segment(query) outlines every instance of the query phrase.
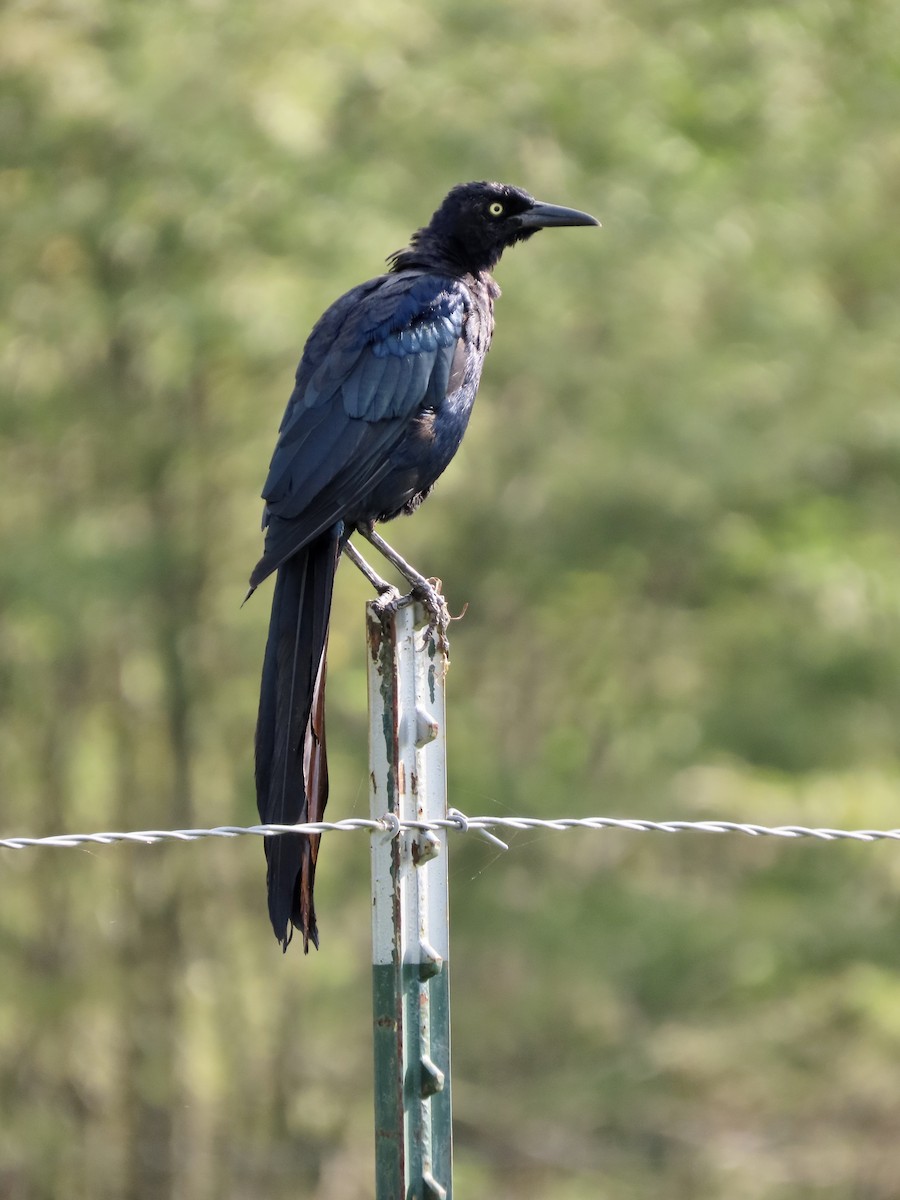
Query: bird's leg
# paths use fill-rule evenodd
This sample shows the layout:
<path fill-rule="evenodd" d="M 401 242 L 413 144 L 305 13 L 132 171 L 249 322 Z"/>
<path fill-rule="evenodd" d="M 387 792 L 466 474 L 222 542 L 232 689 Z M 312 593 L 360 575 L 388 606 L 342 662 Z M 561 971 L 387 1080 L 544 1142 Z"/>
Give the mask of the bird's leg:
<path fill-rule="evenodd" d="M 446 653 L 447 647 L 447 629 L 450 618 L 446 602 L 440 590 L 441 581 L 425 578 L 400 556 L 374 529 L 373 522 L 362 522 L 357 525 L 357 531 L 377 549 L 404 577 L 411 586 L 411 590 L 424 606 L 429 615 L 429 624 L 436 632 L 440 648 Z"/>
<path fill-rule="evenodd" d="M 387 598 L 399 598 L 399 592 L 397 588 L 379 576 L 371 566 L 348 540 L 343 546 L 343 551 L 351 561 L 370 582 L 380 596 Z"/>

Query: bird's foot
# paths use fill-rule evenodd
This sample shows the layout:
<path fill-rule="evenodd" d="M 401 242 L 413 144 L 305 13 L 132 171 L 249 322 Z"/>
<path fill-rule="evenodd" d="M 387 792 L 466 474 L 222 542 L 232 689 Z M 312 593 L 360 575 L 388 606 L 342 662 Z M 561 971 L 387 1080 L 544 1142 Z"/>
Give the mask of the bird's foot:
<path fill-rule="evenodd" d="M 413 584 L 409 594 L 423 606 L 426 616 L 426 628 L 433 634 L 438 651 L 445 656 L 449 656 L 449 643 L 447 632 L 451 617 L 445 600 L 440 590 L 441 581 L 436 579 L 423 579 Z M 408 597 L 389 584 L 385 589 L 379 591 L 379 596 L 374 603 L 379 613 L 396 613 L 401 603 Z"/>
<path fill-rule="evenodd" d="M 427 628 L 434 636 L 439 652 L 449 659 L 449 649 L 448 630 L 451 617 L 446 601 L 441 591 L 442 581 L 438 578 L 423 579 L 412 586 L 412 593 L 422 605 L 428 616 Z"/>
<path fill-rule="evenodd" d="M 390 584 L 385 584 L 385 587 L 378 587 L 378 597 L 373 603 L 378 611 L 386 613 L 392 612 L 396 612 L 403 597 L 402 593 L 394 586 Z"/>
<path fill-rule="evenodd" d="M 359 522 L 356 530 L 381 552 L 405 578 L 410 585 L 410 592 L 424 607 L 428 616 L 428 627 L 434 634 L 439 651 L 446 657 L 449 651 L 447 631 L 451 617 L 441 591 L 442 583 L 441 579 L 424 577 L 407 562 L 376 532 L 371 522 Z M 365 572 L 381 593 L 382 582 L 366 563 Z M 345 549 L 359 566 L 361 557 L 357 552 Z M 389 609 L 396 606 L 397 599 L 387 599 L 384 606 Z M 383 594 L 387 596 L 386 589 Z"/>

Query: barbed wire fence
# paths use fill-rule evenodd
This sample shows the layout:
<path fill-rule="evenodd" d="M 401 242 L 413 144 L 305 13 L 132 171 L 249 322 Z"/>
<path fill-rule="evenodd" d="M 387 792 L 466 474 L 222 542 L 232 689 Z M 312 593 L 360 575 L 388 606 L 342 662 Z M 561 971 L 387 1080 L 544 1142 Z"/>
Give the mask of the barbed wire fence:
<path fill-rule="evenodd" d="M 900 829 L 853 829 L 792 825 L 767 826 L 755 823 L 724 820 L 657 820 L 601 816 L 546 818 L 527 816 L 470 816 L 451 808 L 446 818 L 403 820 L 389 812 L 378 818 L 355 818 L 290 825 L 268 824 L 163 830 L 107 831 L 34 837 L 25 836 L 0 838 L 0 849 L 75 848 L 86 845 L 109 845 L 120 843 L 156 844 L 168 841 L 189 842 L 210 838 L 231 839 L 247 836 L 267 837 L 300 833 L 316 834 L 358 832 L 389 834 L 394 837 L 404 831 L 477 833 L 502 849 L 509 850 L 509 844 L 492 834 L 491 830 L 564 832 L 569 830 L 668 833 L 740 834 L 751 837 L 772 837 L 786 839 L 812 839 L 824 842 L 847 841 L 869 843 L 900 840 Z"/>
<path fill-rule="evenodd" d="M 376 1200 L 413 1196 L 441 1200 L 452 1197 L 452 1136 L 450 1074 L 449 906 L 446 836 L 451 833 L 478 835 L 505 852 L 511 847 L 497 833 L 536 831 L 562 833 L 570 831 L 724 835 L 870 844 L 900 840 L 900 829 L 845 829 L 823 826 L 773 825 L 727 820 L 657 820 L 603 816 L 541 818 L 533 816 L 469 815 L 447 805 L 444 679 L 447 657 L 411 596 L 390 608 L 372 601 L 367 607 L 371 777 L 370 816 L 296 824 L 225 825 L 206 828 L 150 829 L 0 838 L 0 850 L 76 849 L 96 845 L 165 843 L 296 834 L 367 833 L 372 845 L 373 954 L 373 1013 Z"/>

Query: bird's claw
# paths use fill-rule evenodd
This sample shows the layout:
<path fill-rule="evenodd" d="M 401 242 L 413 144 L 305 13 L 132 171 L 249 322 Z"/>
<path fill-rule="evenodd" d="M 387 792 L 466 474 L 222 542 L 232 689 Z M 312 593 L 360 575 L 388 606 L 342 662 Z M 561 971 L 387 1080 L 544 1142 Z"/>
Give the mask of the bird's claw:
<path fill-rule="evenodd" d="M 449 658 L 449 650 L 448 629 L 451 616 L 445 599 L 441 591 L 442 581 L 438 578 L 430 578 L 414 585 L 411 591 L 425 609 L 428 616 L 427 628 L 433 633 L 439 652 Z"/>
<path fill-rule="evenodd" d="M 433 633 L 439 652 L 449 657 L 449 643 L 447 632 L 451 616 L 445 600 L 440 590 L 441 579 L 421 579 L 411 585 L 410 594 L 424 607 L 427 618 L 427 629 Z M 379 591 L 378 597 L 374 602 L 378 611 L 384 614 L 395 613 L 401 602 L 406 598 L 394 585 L 389 585 Z"/>
<path fill-rule="evenodd" d="M 378 589 L 378 595 L 374 603 L 379 612 L 385 613 L 396 612 L 400 602 L 403 598 L 399 589 L 392 585 L 388 585 Z"/>

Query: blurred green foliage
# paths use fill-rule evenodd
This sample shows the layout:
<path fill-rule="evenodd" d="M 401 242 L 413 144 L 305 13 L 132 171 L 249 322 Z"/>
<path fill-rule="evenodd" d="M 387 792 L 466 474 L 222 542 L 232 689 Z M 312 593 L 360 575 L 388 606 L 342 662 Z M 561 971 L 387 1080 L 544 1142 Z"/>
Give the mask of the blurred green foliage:
<path fill-rule="evenodd" d="M 251 821 L 251 745 L 268 597 L 239 608 L 259 546 L 257 497 L 300 347 L 315 317 L 342 290 L 375 273 L 455 182 L 488 176 L 599 214 L 605 229 L 544 234 L 503 261 L 497 335 L 467 443 L 426 508 L 390 535 L 468 614 L 454 629 L 450 694 L 452 801 L 467 812 L 705 817 L 871 827 L 896 826 L 900 775 L 900 125 L 900 8 L 890 3 L 565 0 L 304 3 L 299 0 L 10 0 L 0 13 L 0 499 L 0 761 L 3 828 L 11 834 Z M 459 1195 L 525 1199 L 891 1200 L 900 1170 L 900 861 L 895 848 L 607 834 L 521 835 L 503 858 L 475 839 L 452 838 L 456 1151 Z M 330 837 L 320 862 L 321 953 L 281 957 L 266 925 L 261 846 L 245 843 L 3 855 L 0 865 L 0 1198 L 365 1198 L 371 1183 L 368 862 L 364 837 Z M 363 581 L 340 572 L 329 677 L 334 815 L 366 811 Z"/>

